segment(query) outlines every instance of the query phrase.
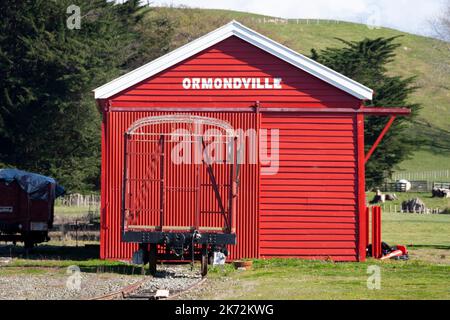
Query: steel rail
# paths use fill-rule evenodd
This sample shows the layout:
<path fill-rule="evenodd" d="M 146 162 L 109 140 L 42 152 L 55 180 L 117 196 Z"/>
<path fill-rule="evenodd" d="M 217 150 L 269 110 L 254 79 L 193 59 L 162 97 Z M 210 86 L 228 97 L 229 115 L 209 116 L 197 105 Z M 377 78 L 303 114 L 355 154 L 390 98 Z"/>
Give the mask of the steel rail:
<path fill-rule="evenodd" d="M 119 298 L 123 298 L 127 295 L 135 291 L 139 290 L 142 285 L 149 280 L 144 278 L 136 283 L 129 285 L 114 292 L 88 299 L 89 300 L 113 300 Z"/>
<path fill-rule="evenodd" d="M 114 292 L 88 299 L 89 300 L 105 300 L 124 299 L 131 298 L 133 293 L 138 293 L 139 289 L 150 279 L 143 279 L 138 282 L 134 284 L 129 285 Z M 198 281 L 183 290 L 177 292 L 173 295 L 169 295 L 169 297 L 163 299 L 165 300 L 173 300 L 184 294 L 185 294 L 201 285 L 206 282 L 207 278 L 203 277 Z M 154 294 L 145 296 L 149 299 L 154 298 Z"/>

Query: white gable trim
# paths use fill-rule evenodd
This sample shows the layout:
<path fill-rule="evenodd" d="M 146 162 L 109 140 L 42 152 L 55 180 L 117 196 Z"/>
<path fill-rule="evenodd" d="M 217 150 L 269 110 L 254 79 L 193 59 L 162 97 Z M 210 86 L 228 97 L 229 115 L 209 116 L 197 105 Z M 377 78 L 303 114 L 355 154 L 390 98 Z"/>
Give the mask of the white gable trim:
<path fill-rule="evenodd" d="M 106 99 L 190 57 L 232 36 L 236 36 L 245 41 L 273 55 L 308 73 L 362 100 L 372 100 L 373 96 L 373 90 L 363 85 L 288 48 L 244 26 L 236 21 L 231 22 L 175 50 L 116 79 L 94 90 L 95 99 Z"/>

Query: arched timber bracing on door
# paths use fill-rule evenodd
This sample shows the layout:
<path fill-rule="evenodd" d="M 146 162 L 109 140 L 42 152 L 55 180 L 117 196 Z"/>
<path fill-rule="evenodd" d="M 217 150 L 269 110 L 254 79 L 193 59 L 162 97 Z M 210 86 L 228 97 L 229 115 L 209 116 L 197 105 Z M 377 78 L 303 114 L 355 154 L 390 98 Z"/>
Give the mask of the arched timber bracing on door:
<path fill-rule="evenodd" d="M 231 234 L 235 233 L 237 184 L 238 167 L 236 149 L 237 136 L 234 129 L 228 122 L 218 119 L 199 116 L 178 114 L 174 115 L 146 117 L 135 121 L 124 134 L 124 162 L 122 204 L 122 235 L 127 240 L 127 235 L 139 233 L 139 237 L 151 237 L 152 232 L 160 236 L 164 233 L 226 233 Z M 207 189 L 214 193 L 216 201 L 213 205 L 204 203 L 200 195 Z M 187 181 L 175 181 L 181 170 Z M 208 147 L 216 146 L 213 156 L 208 153 Z M 218 166 L 222 166 L 219 177 L 215 174 Z M 183 207 L 170 205 L 174 203 L 184 203 Z M 197 149 L 201 151 L 200 158 L 195 155 Z M 202 215 L 216 215 L 206 219 Z M 223 154 L 222 158 L 216 155 Z"/>

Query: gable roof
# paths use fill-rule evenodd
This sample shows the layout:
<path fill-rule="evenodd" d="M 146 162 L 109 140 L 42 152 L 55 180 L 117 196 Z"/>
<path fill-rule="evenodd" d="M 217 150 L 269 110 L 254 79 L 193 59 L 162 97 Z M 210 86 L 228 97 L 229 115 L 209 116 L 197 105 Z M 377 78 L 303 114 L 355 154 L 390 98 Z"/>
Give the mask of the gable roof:
<path fill-rule="evenodd" d="M 373 94 L 373 90 L 337 72 L 266 37 L 234 20 L 229 23 L 183 46 L 132 71 L 94 90 L 95 99 L 106 99 L 152 76 L 218 43 L 232 36 L 235 36 L 292 65 L 338 88 L 361 100 L 372 100 Z"/>

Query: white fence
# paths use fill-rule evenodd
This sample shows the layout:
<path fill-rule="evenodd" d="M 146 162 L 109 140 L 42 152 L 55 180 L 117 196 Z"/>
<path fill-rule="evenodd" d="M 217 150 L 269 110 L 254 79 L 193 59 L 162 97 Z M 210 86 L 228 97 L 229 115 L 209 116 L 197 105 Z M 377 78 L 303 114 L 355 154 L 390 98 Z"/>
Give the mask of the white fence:
<path fill-rule="evenodd" d="M 392 179 L 392 180 L 397 181 L 403 179 L 405 179 L 411 181 L 417 180 L 430 181 L 435 181 L 441 179 L 449 179 L 450 181 L 450 169 L 447 169 L 443 170 L 429 171 L 407 172 L 398 172 L 393 174 Z"/>
<path fill-rule="evenodd" d="M 57 198 L 56 204 L 61 206 L 74 207 L 98 207 L 100 203 L 100 195 L 93 194 L 89 195 L 74 194 L 70 194 L 58 199 Z"/>
<path fill-rule="evenodd" d="M 403 213 L 407 214 L 411 212 L 402 210 L 402 206 L 401 205 L 381 204 L 382 212 L 389 213 Z M 415 212 L 418 214 L 440 214 L 444 212 L 446 208 L 427 208 L 425 213 L 421 212 Z"/>

